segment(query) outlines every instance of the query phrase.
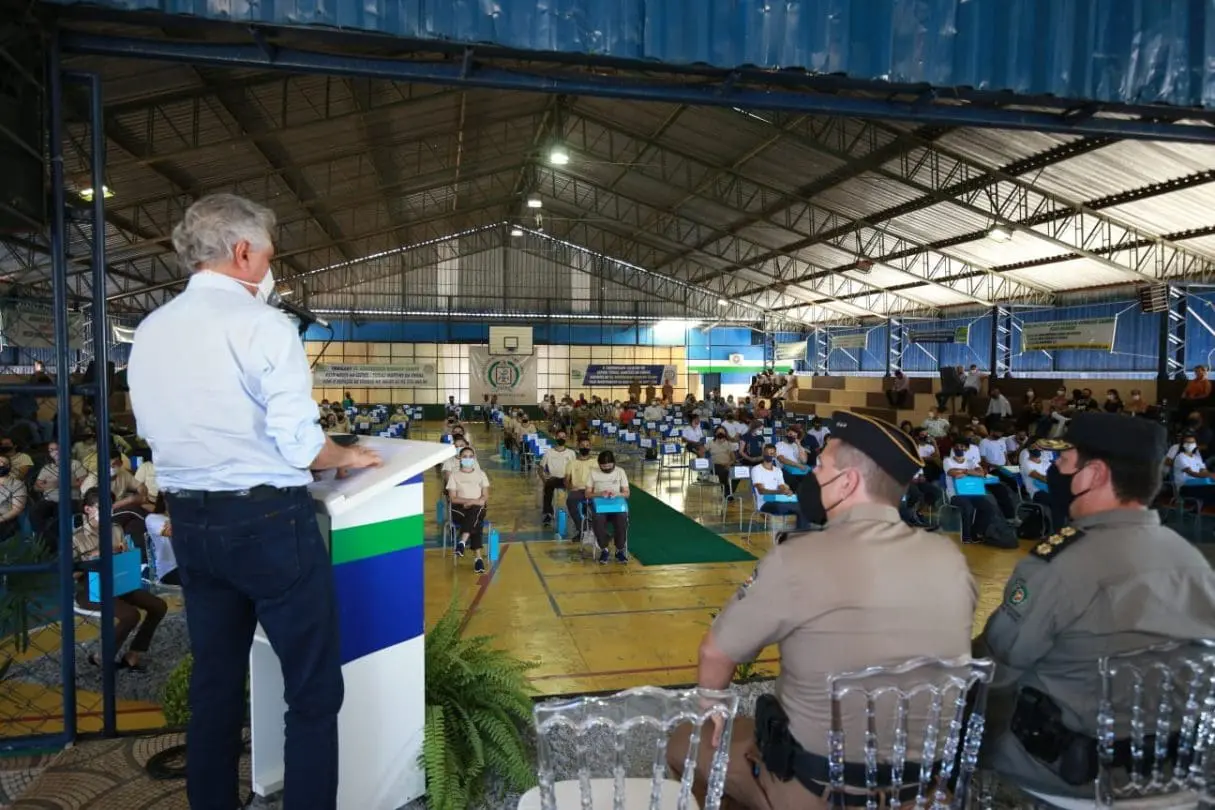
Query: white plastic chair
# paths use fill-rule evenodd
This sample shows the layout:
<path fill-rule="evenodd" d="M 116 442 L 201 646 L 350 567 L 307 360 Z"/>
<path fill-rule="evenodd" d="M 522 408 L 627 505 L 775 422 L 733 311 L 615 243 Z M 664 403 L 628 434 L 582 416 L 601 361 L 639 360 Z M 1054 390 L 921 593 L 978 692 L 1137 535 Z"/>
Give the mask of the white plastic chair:
<path fill-rule="evenodd" d="M 709 743 L 701 737 L 702 726 L 715 716 L 724 722 L 721 744 L 714 753 L 711 768 L 704 778 L 708 788 L 704 810 L 720 810 L 733 722 L 740 702 L 737 693 L 697 689 L 669 690 L 646 686 L 624 691 L 608 697 L 586 697 L 542 702 L 535 707 L 539 785 L 520 797 L 518 810 L 693 810 L 699 806 L 692 794 L 700 745 Z M 682 779 L 677 781 L 667 776 L 666 747 L 672 732 L 686 722 L 693 727 Z M 646 776 L 629 776 L 630 772 Z"/>
<path fill-rule="evenodd" d="M 1040 807 L 1073 810 L 1114 807 L 1142 810 L 1215 807 L 1215 759 L 1210 750 L 1215 741 L 1215 642 L 1168 642 L 1098 660 L 1101 688 L 1096 731 L 1098 767 L 1093 800 L 1051 795 L 1022 788 Z M 1129 750 L 1130 768 L 1117 762 L 1119 749 Z"/>
<path fill-rule="evenodd" d="M 933 810 L 959 810 L 967 806 L 982 738 L 988 688 L 994 671 L 993 661 L 965 656 L 955 659 L 918 658 L 896 665 L 828 676 L 831 711 L 831 729 L 828 735 L 828 771 L 831 794 L 866 798 L 868 807 L 898 807 L 902 803 Z M 849 732 L 860 738 L 860 745 L 849 750 Z"/>

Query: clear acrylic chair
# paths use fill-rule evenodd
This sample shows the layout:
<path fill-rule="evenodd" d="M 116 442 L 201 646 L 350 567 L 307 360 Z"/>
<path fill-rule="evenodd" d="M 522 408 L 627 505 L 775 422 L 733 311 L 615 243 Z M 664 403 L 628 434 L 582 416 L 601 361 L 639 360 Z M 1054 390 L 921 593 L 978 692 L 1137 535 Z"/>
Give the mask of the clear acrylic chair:
<path fill-rule="evenodd" d="M 703 777 L 707 787 L 704 810 L 719 810 L 723 793 L 733 720 L 739 707 L 739 696 L 733 692 L 698 689 L 670 690 L 646 686 L 623 691 L 611 696 L 544 701 L 535 707 L 539 785 L 520 797 L 518 810 L 690 810 L 700 807 L 692 794 L 699 748 L 711 742 L 702 736 L 702 727 L 710 718 L 720 718 L 723 724 L 722 740 L 713 757 L 710 772 Z M 668 778 L 666 760 L 667 743 L 674 729 L 689 721 L 694 726 L 682 780 Z"/>
<path fill-rule="evenodd" d="M 1215 740 L 1215 642 L 1168 642 L 1101 659 L 1097 663 L 1101 681 L 1101 692 L 1095 732 L 1098 770 L 1092 800 L 1057 796 L 1023 789 L 1040 807 L 1082 810 L 1104 807 L 1124 807 L 1139 810 L 1163 810 L 1167 808 L 1215 807 L 1215 759 L 1209 751 Z"/>
<path fill-rule="evenodd" d="M 835 804 L 847 793 L 849 806 L 864 798 L 868 808 L 905 805 L 942 810 L 967 807 L 983 732 L 987 692 L 995 668 L 992 660 L 964 657 L 953 659 L 916 658 L 899 665 L 828 676 L 831 705 L 831 729 L 828 736 L 828 773 Z M 861 739 L 849 749 L 849 731 Z"/>

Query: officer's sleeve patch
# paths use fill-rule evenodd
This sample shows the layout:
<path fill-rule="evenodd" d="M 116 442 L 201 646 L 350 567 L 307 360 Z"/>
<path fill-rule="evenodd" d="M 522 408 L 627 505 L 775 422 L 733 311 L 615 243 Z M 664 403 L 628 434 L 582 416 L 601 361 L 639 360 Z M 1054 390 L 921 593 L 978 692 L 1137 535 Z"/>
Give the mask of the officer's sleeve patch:
<path fill-rule="evenodd" d="M 1018 579 L 1012 583 L 1005 601 L 1006 605 L 1012 608 L 1019 608 L 1024 605 L 1029 597 L 1029 592 L 1023 579 Z"/>

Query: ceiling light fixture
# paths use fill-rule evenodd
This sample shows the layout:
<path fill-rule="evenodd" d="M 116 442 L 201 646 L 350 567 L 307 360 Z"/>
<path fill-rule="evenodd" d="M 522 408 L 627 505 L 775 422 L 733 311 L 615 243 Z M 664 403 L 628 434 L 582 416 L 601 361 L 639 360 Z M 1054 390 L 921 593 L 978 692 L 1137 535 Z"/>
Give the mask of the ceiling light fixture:
<path fill-rule="evenodd" d="M 570 161 L 570 155 L 563 146 L 555 146 L 550 150 L 549 159 L 552 164 L 558 166 L 562 166 L 567 165 Z"/>
<path fill-rule="evenodd" d="M 87 202 L 92 202 L 94 198 L 94 190 L 92 187 L 83 189 L 79 193 L 80 197 Z M 111 198 L 114 196 L 114 192 L 107 186 L 102 186 L 103 198 Z"/>
<path fill-rule="evenodd" d="M 537 195 L 532 195 L 527 198 L 527 208 L 537 209 L 541 208 L 543 204 L 541 198 Z"/>
<path fill-rule="evenodd" d="M 729 301 L 724 298 L 719 298 L 717 304 L 722 307 L 725 307 L 729 305 Z"/>
<path fill-rule="evenodd" d="M 988 238 L 994 241 L 1002 243 L 1010 241 L 1013 235 L 1005 228 L 997 226 L 992 228 L 988 233 Z"/>
<path fill-rule="evenodd" d="M 510 235 L 513 237 L 519 237 L 523 236 L 523 231 L 519 226 L 515 226 L 511 228 Z"/>

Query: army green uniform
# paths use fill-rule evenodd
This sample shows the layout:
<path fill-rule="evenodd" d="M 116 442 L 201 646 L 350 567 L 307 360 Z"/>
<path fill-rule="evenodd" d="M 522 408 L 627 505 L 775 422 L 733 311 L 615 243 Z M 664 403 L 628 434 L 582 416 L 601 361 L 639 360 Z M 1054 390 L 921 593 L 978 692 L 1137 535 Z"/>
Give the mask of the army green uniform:
<path fill-rule="evenodd" d="M 988 738 L 984 744 L 983 758 L 1005 781 L 1056 795 L 1093 796 L 1093 784 L 1070 785 L 1059 776 L 1057 766 L 1045 764 L 1029 754 L 1008 727 L 1018 692 L 1029 687 L 1045 694 L 1060 708 L 1064 727 L 1091 737 L 1095 734 L 1100 687 L 1098 658 L 1170 640 L 1215 639 L 1215 574 L 1201 553 L 1173 530 L 1161 526 L 1157 512 L 1139 507 L 1101 512 L 1081 518 L 1034 548 L 1016 567 L 1005 588 L 1003 602 L 989 620 L 977 645 L 976 654 L 993 657 L 997 664 L 996 683 L 989 706 Z"/>

